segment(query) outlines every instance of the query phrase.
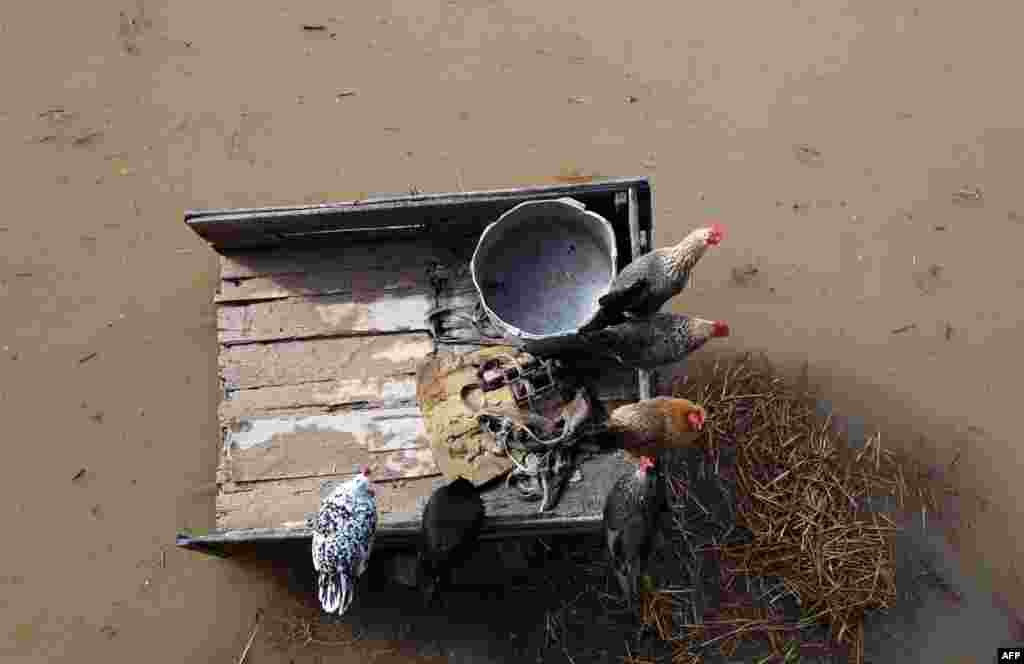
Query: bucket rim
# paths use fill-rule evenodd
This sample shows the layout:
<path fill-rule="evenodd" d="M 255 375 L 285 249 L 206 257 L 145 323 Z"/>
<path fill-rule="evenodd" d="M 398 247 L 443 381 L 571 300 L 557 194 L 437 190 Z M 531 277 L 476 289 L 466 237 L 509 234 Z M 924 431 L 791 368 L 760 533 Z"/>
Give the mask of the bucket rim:
<path fill-rule="evenodd" d="M 506 321 L 489 306 L 477 276 L 477 262 L 481 249 L 485 244 L 486 239 L 505 218 L 525 207 L 540 204 L 560 203 L 572 207 L 579 213 L 596 221 L 606 235 L 610 251 L 611 267 L 610 276 L 606 289 L 610 289 L 618 273 L 618 249 L 613 225 L 603 216 L 586 208 L 585 204 L 574 198 L 564 196 L 555 198 L 548 198 L 526 201 L 520 203 L 507 210 L 486 226 L 479 238 L 470 261 L 470 275 L 484 311 L 492 321 L 496 323 L 506 337 L 524 340 L 540 340 L 575 335 L 580 328 L 593 321 L 598 314 L 597 310 L 575 328 L 562 330 L 547 334 L 535 334 L 521 329 Z"/>

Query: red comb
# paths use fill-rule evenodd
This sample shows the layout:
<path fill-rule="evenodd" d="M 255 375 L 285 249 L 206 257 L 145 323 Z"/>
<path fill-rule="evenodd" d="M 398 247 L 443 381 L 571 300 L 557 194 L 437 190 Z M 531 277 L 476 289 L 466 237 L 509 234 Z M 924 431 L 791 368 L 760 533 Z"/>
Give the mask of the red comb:
<path fill-rule="evenodd" d="M 707 242 L 713 246 L 719 244 L 724 240 L 726 232 L 725 227 L 718 223 L 711 224 L 711 232 Z"/>
<path fill-rule="evenodd" d="M 719 337 L 725 337 L 729 336 L 730 332 L 729 326 L 726 322 L 722 321 L 714 321 L 712 329 L 712 337 L 718 338 Z"/>

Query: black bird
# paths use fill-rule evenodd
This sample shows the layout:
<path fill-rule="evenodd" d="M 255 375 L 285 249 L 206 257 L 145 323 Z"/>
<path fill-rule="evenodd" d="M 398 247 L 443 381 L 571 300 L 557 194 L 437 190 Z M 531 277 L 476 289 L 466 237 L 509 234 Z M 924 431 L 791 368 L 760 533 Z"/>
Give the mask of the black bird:
<path fill-rule="evenodd" d="M 451 571 L 465 562 L 474 548 L 485 517 L 484 505 L 474 485 L 464 477 L 459 477 L 447 485 L 436 490 L 429 499 L 423 513 L 421 546 L 419 553 L 421 588 L 428 603 L 432 603 L 440 599 L 441 591 L 451 585 Z"/>
<path fill-rule="evenodd" d="M 606 498 L 604 513 L 604 526 L 607 548 L 612 568 L 625 599 L 630 606 L 637 591 L 637 580 L 640 569 L 645 566 L 659 537 L 658 528 L 662 513 L 668 509 L 667 490 L 661 467 L 657 460 L 646 456 L 641 458 L 638 467 L 625 473 L 618 479 Z"/>

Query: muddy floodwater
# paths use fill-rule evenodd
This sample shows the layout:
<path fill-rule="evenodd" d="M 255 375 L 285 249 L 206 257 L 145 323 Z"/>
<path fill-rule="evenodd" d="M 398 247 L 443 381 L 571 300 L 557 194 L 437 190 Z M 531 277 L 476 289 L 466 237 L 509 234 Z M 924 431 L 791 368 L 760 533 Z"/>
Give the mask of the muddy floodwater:
<path fill-rule="evenodd" d="M 1016 53 L 1024 7 L 1011 1 L 966 3 L 768 0 L 749 3 L 619 3 L 462 0 L 376 3 L 103 1 L 10 3 L 0 15 L 0 182 L 0 419 L 3 423 L 0 579 L 0 660 L 15 662 L 237 662 L 260 615 L 248 662 L 534 661 L 537 652 L 521 642 L 544 622 L 535 616 L 503 622 L 493 616 L 515 605 L 502 591 L 454 614 L 357 634 L 340 625 L 338 639 L 360 637 L 356 645 L 280 650 L 283 623 L 270 621 L 309 587 L 305 561 L 223 560 L 174 548 L 176 530 L 212 526 L 219 431 L 216 329 L 212 299 L 218 274 L 217 257 L 183 223 L 183 210 L 345 200 L 373 193 L 483 189 L 590 175 L 649 175 L 655 188 L 656 245 L 671 243 L 712 218 L 728 227 L 725 243 L 702 261 L 689 290 L 670 307 L 731 324 L 724 351 L 761 350 L 786 368 L 802 368 L 838 407 L 859 414 L 890 443 L 949 470 L 962 490 L 963 504 L 948 537 L 963 578 L 1004 613 L 1024 606 L 1021 562 L 1024 491 L 1019 402 L 1024 309 L 1024 101 Z M 918 627 L 920 638 L 963 662 L 994 656 L 991 632 L 949 629 L 937 618 Z M 386 588 L 368 600 L 360 622 L 380 627 L 416 594 Z M 426 632 L 447 635 L 446 647 L 420 648 Z M 581 661 L 620 661 L 621 648 Z"/>

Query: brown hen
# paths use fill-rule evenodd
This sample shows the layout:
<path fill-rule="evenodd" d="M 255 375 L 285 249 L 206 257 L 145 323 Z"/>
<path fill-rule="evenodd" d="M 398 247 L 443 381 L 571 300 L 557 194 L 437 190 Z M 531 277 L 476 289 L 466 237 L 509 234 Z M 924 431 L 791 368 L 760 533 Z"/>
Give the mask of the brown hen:
<path fill-rule="evenodd" d="M 692 447 L 703 428 L 706 414 L 702 407 L 686 399 L 661 396 L 618 407 L 612 411 L 607 421 L 607 433 L 612 446 L 622 448 L 637 461 L 642 457 L 657 458 L 662 450 Z"/>

